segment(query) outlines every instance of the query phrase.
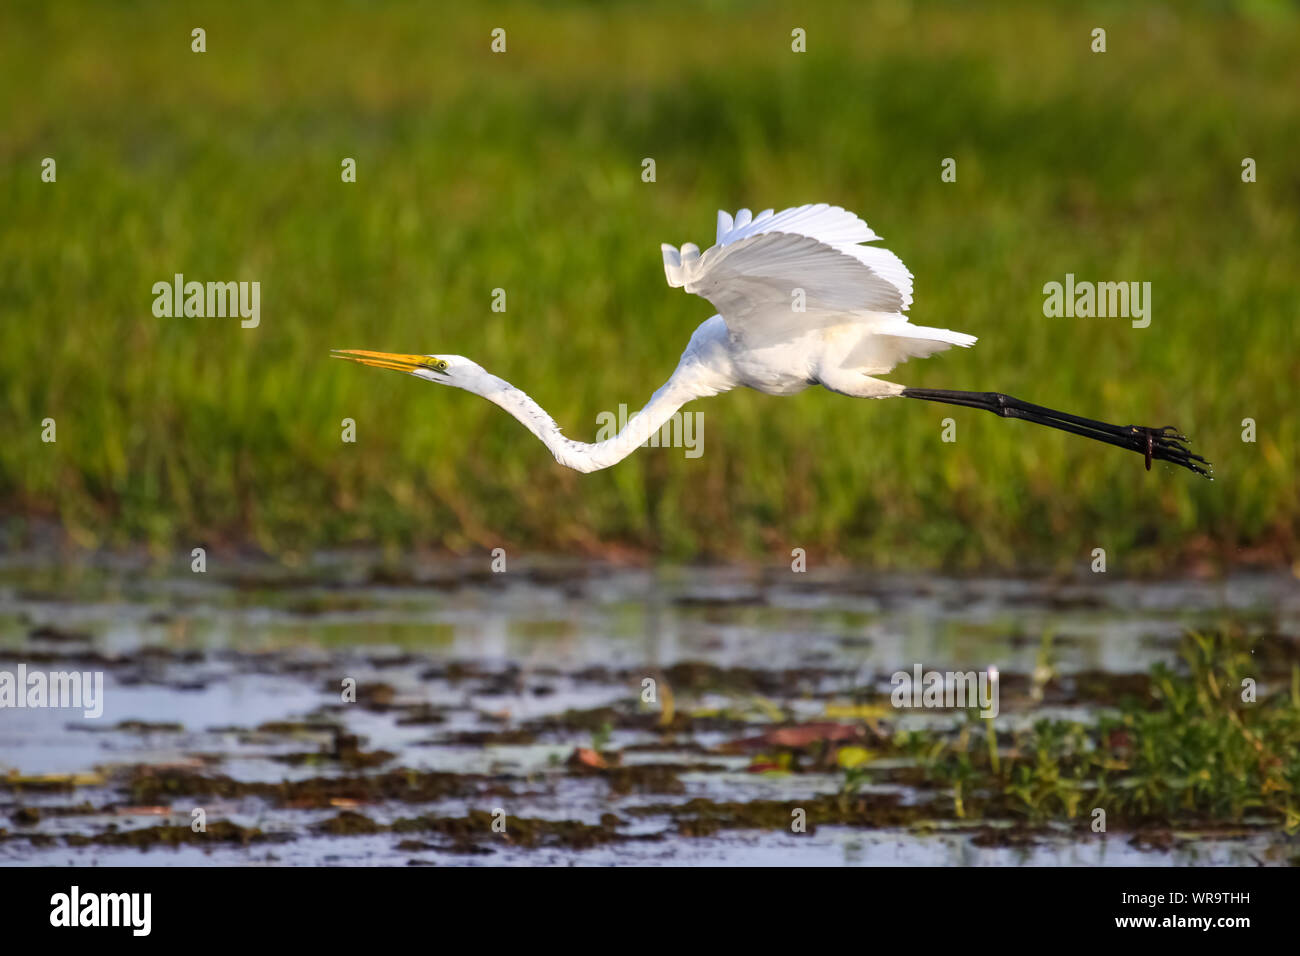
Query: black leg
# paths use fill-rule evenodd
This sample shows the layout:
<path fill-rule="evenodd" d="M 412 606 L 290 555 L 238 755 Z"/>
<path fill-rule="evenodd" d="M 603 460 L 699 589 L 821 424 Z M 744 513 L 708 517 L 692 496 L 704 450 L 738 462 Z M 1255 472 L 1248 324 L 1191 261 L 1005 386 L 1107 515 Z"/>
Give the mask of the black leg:
<path fill-rule="evenodd" d="M 930 389 L 906 388 L 901 394 L 906 397 L 986 410 L 1005 418 L 1015 418 L 1047 426 L 1142 453 L 1149 471 L 1152 459 L 1170 462 L 1212 479 L 1210 463 L 1183 444 L 1189 440 L 1171 426 L 1157 428 L 1129 425 L 1121 426 L 1073 415 L 1023 401 L 1001 393 Z"/>

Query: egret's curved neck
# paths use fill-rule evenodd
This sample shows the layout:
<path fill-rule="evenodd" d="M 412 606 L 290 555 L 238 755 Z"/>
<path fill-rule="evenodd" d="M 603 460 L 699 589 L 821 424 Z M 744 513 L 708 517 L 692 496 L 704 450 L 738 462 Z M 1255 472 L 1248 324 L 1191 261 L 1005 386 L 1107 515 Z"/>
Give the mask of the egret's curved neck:
<path fill-rule="evenodd" d="M 567 438 L 556 423 L 537 402 L 524 392 L 503 379 L 485 372 L 474 391 L 509 413 L 546 445 L 560 464 L 587 473 L 609 467 L 624 459 L 649 439 L 683 404 L 700 395 L 698 391 L 690 386 L 681 366 L 651 398 L 642 410 L 628 420 L 624 428 L 614 437 L 595 443 L 584 443 Z"/>

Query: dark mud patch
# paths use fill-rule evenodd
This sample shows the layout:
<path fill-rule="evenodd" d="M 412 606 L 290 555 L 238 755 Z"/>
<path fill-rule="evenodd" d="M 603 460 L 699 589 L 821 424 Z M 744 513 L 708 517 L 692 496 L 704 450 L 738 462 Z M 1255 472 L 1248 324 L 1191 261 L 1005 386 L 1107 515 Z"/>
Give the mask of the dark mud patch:
<path fill-rule="evenodd" d="M 766 725 L 770 718 L 737 713 L 711 713 L 696 715 L 681 709 L 676 709 L 666 721 L 664 712 L 640 709 L 638 702 L 630 699 L 616 704 L 587 709 L 573 709 L 525 721 L 521 727 L 535 739 L 552 738 L 566 739 L 579 734 L 605 734 L 616 730 L 655 734 L 665 739 L 690 736 L 699 733 L 717 732 L 730 733 L 740 732 L 758 725 Z"/>
<path fill-rule="evenodd" d="M 119 733 L 142 735 L 165 733 L 175 734 L 184 732 L 185 728 L 180 722 L 154 722 L 131 719 L 121 721 L 112 725 L 105 725 L 86 723 L 72 723 L 67 725 L 67 730 L 80 732 Z"/>
<path fill-rule="evenodd" d="M 47 804 L 38 806 L 34 805 L 18 806 L 9 811 L 9 819 L 18 826 L 34 826 L 47 819 L 94 815 L 105 811 L 87 802 L 78 804 L 66 805 Z"/>
<path fill-rule="evenodd" d="M 494 844 L 531 849 L 556 848 L 583 850 L 613 843 L 634 841 L 642 842 L 662 840 L 662 834 L 631 835 L 618 832 L 619 818 L 611 814 L 605 814 L 597 824 L 590 824 L 575 820 L 555 820 L 509 815 L 499 811 L 473 810 L 461 817 L 422 816 L 402 818 L 385 827 L 370 821 L 367 825 L 349 821 L 344 826 L 374 826 L 379 828 L 371 832 L 385 832 L 442 836 L 448 843 L 437 848 L 456 853 L 480 853 Z"/>
<path fill-rule="evenodd" d="M 500 730 L 467 730 L 446 734 L 430 740 L 421 742 L 421 746 L 471 748 L 479 749 L 489 746 L 516 746 L 534 744 L 537 740 L 537 735 L 529 730 L 520 728 Z"/>
<path fill-rule="evenodd" d="M 784 830 L 788 832 L 815 832 L 818 825 L 834 825 L 875 828 L 907 827 L 931 818 L 926 807 L 904 805 L 900 794 L 861 794 L 852 796 L 820 796 L 802 800 L 717 801 L 699 797 L 679 804 L 652 804 L 624 808 L 623 813 L 636 817 L 669 817 L 677 834 L 693 837 L 709 837 L 725 830 Z"/>
<path fill-rule="evenodd" d="M 650 677 L 666 682 L 674 694 L 689 693 L 757 694 L 770 697 L 787 697 L 819 694 L 828 680 L 843 684 L 852 680 L 857 671 L 832 668 L 806 667 L 776 669 L 736 666 L 726 667 L 699 660 L 688 660 L 675 663 L 665 668 L 633 668 L 613 669 L 589 666 L 574 673 L 574 679 L 605 684 L 640 685 L 643 678 Z"/>
<path fill-rule="evenodd" d="M 406 838 L 397 847 L 408 851 L 417 847 L 462 853 L 480 853 L 490 843 L 530 848 L 557 847 L 572 849 L 587 849 L 605 844 L 640 838 L 619 834 L 614 818 L 593 825 L 574 820 L 552 820 L 514 816 L 499 812 L 474 810 L 462 817 L 440 816 L 423 816 L 399 818 L 387 826 L 356 812 L 348 811 L 315 826 L 317 832 L 338 836 L 370 835 L 380 833 L 435 835 L 445 838 L 447 844 L 436 846 Z"/>
<path fill-rule="evenodd" d="M 725 770 L 725 766 L 714 764 L 645 763 L 626 765 L 617 762 L 618 755 L 602 755 L 603 766 L 593 766 L 571 758 L 567 764 L 568 774 L 573 777 L 602 779 L 607 785 L 611 794 L 621 796 L 632 794 L 685 794 L 687 789 L 680 777 L 685 773 L 709 774 Z"/>
<path fill-rule="evenodd" d="M 239 826 L 228 821 L 218 820 L 207 824 L 203 831 L 194 831 L 191 826 L 163 825 L 121 831 L 111 825 L 104 832 L 90 836 L 73 834 L 63 838 L 65 844 L 74 847 L 91 845 L 125 847 L 134 847 L 144 850 L 156 847 L 203 846 L 229 845 L 248 846 L 257 843 L 284 843 L 295 838 L 290 834 L 268 834 L 259 829 Z"/>
<path fill-rule="evenodd" d="M 29 640 L 56 643 L 89 643 L 92 639 L 92 635 L 87 632 L 61 628 L 48 624 L 35 627 L 29 631 L 27 636 Z"/>
<path fill-rule="evenodd" d="M 122 788 L 134 803 L 156 804 L 183 797 L 259 798 L 281 808 L 329 808 L 345 801 L 364 803 L 391 801 L 406 803 L 426 803 L 452 798 L 467 798 L 479 796 L 508 797 L 515 795 L 504 777 L 400 769 L 372 775 L 321 776 L 299 781 L 263 782 L 242 782 L 227 776 L 198 774 L 180 771 L 160 771 L 145 767 L 137 770 Z"/>
<path fill-rule="evenodd" d="M 352 770 L 374 768 L 390 762 L 396 757 L 395 753 L 383 750 L 371 751 L 362 751 L 357 735 L 335 733 L 333 743 L 315 752 L 299 752 L 271 755 L 269 759 L 279 763 L 295 766 L 305 766 L 337 765 Z"/>
<path fill-rule="evenodd" d="M 208 822 L 204 829 L 196 831 L 189 825 L 160 825 L 122 830 L 112 823 L 99 832 L 88 834 L 12 833 L 0 827 L 0 841 L 24 841 L 34 846 L 49 847 L 60 845 L 77 848 L 92 846 L 115 847 L 132 847 L 145 850 L 161 847 L 199 846 L 203 847 L 232 846 L 247 846 L 260 843 L 285 843 L 296 839 L 292 833 L 267 833 L 258 828 L 244 827 L 225 820 Z"/>

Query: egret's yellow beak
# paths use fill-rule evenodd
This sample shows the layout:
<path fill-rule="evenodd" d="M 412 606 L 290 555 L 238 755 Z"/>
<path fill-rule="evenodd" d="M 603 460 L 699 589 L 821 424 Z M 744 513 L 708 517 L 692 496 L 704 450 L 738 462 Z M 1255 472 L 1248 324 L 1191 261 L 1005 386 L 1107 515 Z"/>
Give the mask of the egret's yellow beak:
<path fill-rule="evenodd" d="M 425 369 L 436 372 L 442 372 L 446 367 L 446 363 L 435 357 L 424 355 L 395 353 L 361 350 L 331 350 L 331 356 L 375 367 L 411 373 L 417 369 Z"/>

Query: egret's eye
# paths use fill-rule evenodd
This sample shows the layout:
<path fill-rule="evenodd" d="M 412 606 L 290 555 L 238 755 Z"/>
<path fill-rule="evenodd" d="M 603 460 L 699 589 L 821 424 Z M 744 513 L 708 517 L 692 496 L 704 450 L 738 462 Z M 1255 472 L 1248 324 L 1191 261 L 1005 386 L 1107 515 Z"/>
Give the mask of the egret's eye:
<path fill-rule="evenodd" d="M 446 360 L 430 358 L 421 363 L 423 366 L 435 371 L 441 372 L 445 372 L 449 366 Z"/>

